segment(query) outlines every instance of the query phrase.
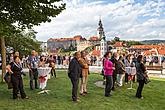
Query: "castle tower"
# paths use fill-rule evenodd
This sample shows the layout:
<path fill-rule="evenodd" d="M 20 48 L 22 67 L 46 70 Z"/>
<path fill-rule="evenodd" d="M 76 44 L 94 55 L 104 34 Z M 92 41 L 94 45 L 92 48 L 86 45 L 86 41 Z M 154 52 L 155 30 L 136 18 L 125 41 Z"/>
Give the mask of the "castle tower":
<path fill-rule="evenodd" d="M 104 55 L 107 51 L 107 44 L 105 35 L 104 30 L 101 19 L 100 19 L 98 24 L 99 26 L 97 30 L 97 35 L 100 40 L 100 47 L 101 57 L 105 56 Z"/>

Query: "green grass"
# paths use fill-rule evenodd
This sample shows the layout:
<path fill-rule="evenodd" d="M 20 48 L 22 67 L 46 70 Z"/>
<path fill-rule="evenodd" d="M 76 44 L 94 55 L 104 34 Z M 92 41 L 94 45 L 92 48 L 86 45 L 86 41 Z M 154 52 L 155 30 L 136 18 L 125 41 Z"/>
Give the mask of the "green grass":
<path fill-rule="evenodd" d="M 71 100 L 71 83 L 66 74 L 66 72 L 58 72 L 57 75 L 57 79 L 53 78 L 49 80 L 48 81 L 47 89 L 51 89 L 50 94 L 42 94 L 38 95 L 37 93 L 39 90 L 30 91 L 29 86 L 28 79 L 27 75 L 24 79 L 24 84 L 25 90 L 30 99 L 24 100 L 23 99 L 15 100 L 12 99 L 12 94 L 11 90 L 8 90 L 6 84 L 0 84 L 0 110 L 165 110 L 165 79 L 158 79 L 152 78 L 152 82 L 147 85 L 145 85 L 143 93 L 144 98 L 143 100 L 137 99 L 134 97 L 136 92 L 136 90 L 128 90 L 129 85 L 125 85 L 125 86 L 121 88 L 117 88 L 115 92 L 112 92 L 113 97 L 104 97 L 104 89 L 96 87 L 94 84 L 97 80 L 101 80 L 102 78 L 100 75 L 96 74 L 90 74 L 89 79 L 88 86 L 88 90 L 89 94 L 86 97 L 80 96 L 81 103 L 73 103 Z M 136 82 L 133 86 L 135 89 L 137 86 Z"/>

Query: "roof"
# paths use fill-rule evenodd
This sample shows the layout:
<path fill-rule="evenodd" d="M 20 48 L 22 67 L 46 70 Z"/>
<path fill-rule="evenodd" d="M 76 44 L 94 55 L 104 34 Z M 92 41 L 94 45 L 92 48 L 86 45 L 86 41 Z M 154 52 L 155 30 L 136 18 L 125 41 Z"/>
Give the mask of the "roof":
<path fill-rule="evenodd" d="M 148 50 L 143 53 L 144 55 L 148 55 L 155 54 L 158 52 L 159 55 L 165 55 L 165 49 L 151 49 L 153 50 Z"/>
<path fill-rule="evenodd" d="M 89 38 L 89 40 L 94 41 L 96 41 L 100 39 L 96 36 L 93 36 Z"/>
<path fill-rule="evenodd" d="M 135 48 L 148 49 L 164 49 L 165 47 L 165 45 L 135 45 L 131 46 L 131 48 Z"/>
<path fill-rule="evenodd" d="M 161 55 L 165 55 L 165 47 L 163 51 L 163 49 L 159 50 L 158 48 L 158 53 Z"/>
<path fill-rule="evenodd" d="M 77 41 L 84 40 L 86 39 L 79 35 L 77 36 L 72 37 L 74 38 L 51 38 L 47 40 L 50 41 L 72 41 L 70 40 L 74 41 Z"/>
<path fill-rule="evenodd" d="M 112 46 L 117 47 L 123 47 L 123 42 L 117 42 Z"/>
<path fill-rule="evenodd" d="M 99 50 L 95 50 L 95 49 L 92 51 L 92 55 L 95 56 L 100 56 L 101 55 L 101 51 Z"/>

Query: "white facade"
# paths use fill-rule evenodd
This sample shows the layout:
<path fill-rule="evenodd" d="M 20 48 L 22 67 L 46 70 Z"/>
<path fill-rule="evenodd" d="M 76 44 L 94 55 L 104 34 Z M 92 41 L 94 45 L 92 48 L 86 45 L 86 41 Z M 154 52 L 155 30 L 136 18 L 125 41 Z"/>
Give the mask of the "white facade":
<path fill-rule="evenodd" d="M 105 56 L 104 55 L 107 51 L 107 44 L 106 40 L 102 39 L 100 42 L 100 46 L 101 52 L 100 50 L 101 54 L 101 57 Z"/>
<path fill-rule="evenodd" d="M 101 53 L 100 54 L 102 58 L 107 51 L 107 42 L 105 36 L 103 27 L 101 19 L 99 21 L 99 25 L 98 23 L 99 26 L 97 30 L 97 36 L 99 37 L 100 41 L 100 51 Z"/>

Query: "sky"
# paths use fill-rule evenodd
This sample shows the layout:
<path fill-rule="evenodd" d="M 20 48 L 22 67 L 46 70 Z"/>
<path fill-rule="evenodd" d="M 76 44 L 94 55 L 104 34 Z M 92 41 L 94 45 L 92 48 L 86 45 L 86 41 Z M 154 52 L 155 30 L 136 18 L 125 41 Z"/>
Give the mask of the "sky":
<path fill-rule="evenodd" d="M 152 40 L 154 39 L 165 40 L 165 0 L 64 0 L 62 1 L 66 3 L 66 10 L 65 10 L 55 18 L 52 18 L 52 21 L 49 23 L 43 23 L 42 22 L 40 26 L 35 26 L 34 29 L 37 33 L 37 39 L 40 41 L 46 41 L 50 38 L 61 38 L 72 37 L 77 35 L 81 35 L 86 38 L 88 39 L 89 37 L 97 35 L 97 31 L 99 19 L 101 18 L 103 25 L 105 33 L 106 39 L 110 40 L 117 36 L 118 37 L 123 40 L 139 40 L 137 41 L 146 40 Z"/>

